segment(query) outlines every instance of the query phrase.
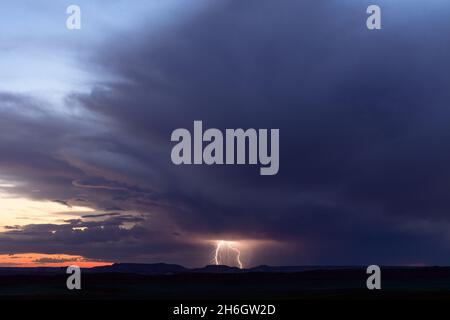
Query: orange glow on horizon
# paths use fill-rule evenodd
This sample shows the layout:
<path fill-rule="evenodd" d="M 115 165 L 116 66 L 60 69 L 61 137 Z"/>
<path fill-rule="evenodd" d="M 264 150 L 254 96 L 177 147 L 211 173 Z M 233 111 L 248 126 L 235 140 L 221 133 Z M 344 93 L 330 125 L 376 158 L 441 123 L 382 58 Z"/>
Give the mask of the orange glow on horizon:
<path fill-rule="evenodd" d="M 94 209 L 88 207 L 76 206 L 69 207 L 63 204 L 56 202 L 30 199 L 10 193 L 6 193 L 0 187 L 0 210 L 1 214 L 0 219 L 0 232 L 6 231 L 4 227 L 17 225 L 21 226 L 29 224 L 65 224 L 64 220 L 71 219 L 76 219 L 85 214 L 94 213 Z"/>
<path fill-rule="evenodd" d="M 58 254 L 23 253 L 18 254 L 0 254 L 0 267 L 64 267 L 72 265 L 76 265 L 82 268 L 89 268 L 99 266 L 111 265 L 111 262 L 97 261 L 90 260 L 78 255 Z"/>

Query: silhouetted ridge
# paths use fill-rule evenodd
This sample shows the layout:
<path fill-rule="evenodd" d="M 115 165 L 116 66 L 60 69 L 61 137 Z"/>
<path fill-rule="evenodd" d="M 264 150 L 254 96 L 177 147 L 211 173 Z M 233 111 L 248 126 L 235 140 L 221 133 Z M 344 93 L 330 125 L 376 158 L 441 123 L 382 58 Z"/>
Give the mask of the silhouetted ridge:
<path fill-rule="evenodd" d="M 357 266 L 272 266 L 263 265 L 255 267 L 245 270 L 251 272 L 274 273 L 291 273 L 308 271 L 321 270 L 330 270 L 353 269 L 359 269 L 363 267 Z"/>
<path fill-rule="evenodd" d="M 232 267 L 224 265 L 209 265 L 202 268 L 192 269 L 191 268 L 190 272 L 201 273 L 230 273 L 243 272 L 244 270 L 236 267 Z"/>
<path fill-rule="evenodd" d="M 200 268 L 186 268 L 180 265 L 175 264 L 159 263 L 148 264 L 144 263 L 116 263 L 112 265 L 102 266 L 90 268 L 83 268 L 83 272 L 92 273 L 122 273 L 148 275 L 159 275 L 183 273 L 209 273 L 213 274 L 236 273 L 294 273 L 317 270 L 324 270 L 361 269 L 361 266 L 271 266 L 263 265 L 251 268 L 245 269 L 223 265 L 210 265 Z M 23 274 L 65 274 L 66 267 L 37 267 L 26 268 L 4 267 L 0 267 L 0 275 Z M 390 267 L 382 267 L 385 269 Z M 408 268 L 403 266 L 403 269 Z"/>
<path fill-rule="evenodd" d="M 100 272 L 98 273 L 107 272 L 128 273 L 141 274 L 166 274 L 186 272 L 188 270 L 182 266 L 174 264 L 159 263 L 151 264 L 127 263 L 116 263 L 109 266 L 101 266 L 90 269 L 91 272 Z"/>

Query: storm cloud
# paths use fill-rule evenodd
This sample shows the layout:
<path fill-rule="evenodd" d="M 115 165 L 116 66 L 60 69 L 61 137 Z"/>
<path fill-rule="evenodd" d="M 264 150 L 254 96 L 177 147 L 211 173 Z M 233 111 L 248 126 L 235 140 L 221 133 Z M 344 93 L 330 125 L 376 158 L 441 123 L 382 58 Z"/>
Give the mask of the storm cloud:
<path fill-rule="evenodd" d="M 59 225 L 39 224 L 13 227 L 0 234 L 2 252 L 61 252 L 114 261 L 167 261 L 193 265 L 208 264 L 209 249 L 201 240 L 224 239 L 278 242 L 276 251 L 263 246 L 256 248 L 250 264 L 349 264 L 368 263 L 391 264 L 444 264 L 449 262 L 449 250 L 450 172 L 449 86 L 450 46 L 447 40 L 449 27 L 448 16 L 442 13 L 442 2 L 430 1 L 423 16 L 419 5 L 400 1 L 384 5 L 383 30 L 370 32 L 365 25 L 367 2 L 331 1 L 278 2 L 266 0 L 251 1 L 206 2 L 182 18 L 172 20 L 156 31 L 145 21 L 104 41 L 78 59 L 85 69 L 113 76 L 96 81 L 89 92 L 72 92 L 63 98 L 64 112 L 52 111 L 34 96 L 4 92 L 0 96 L 0 172 L 3 179 L 17 182 L 13 192 L 34 198 L 90 207 L 99 211 Z M 174 166 L 170 159 L 170 133 L 177 128 L 192 129 L 193 120 L 201 120 L 207 128 L 280 128 L 280 172 L 275 176 L 260 176 L 255 166 Z M 406 19 L 408 15 L 416 18 L 414 26 Z"/>

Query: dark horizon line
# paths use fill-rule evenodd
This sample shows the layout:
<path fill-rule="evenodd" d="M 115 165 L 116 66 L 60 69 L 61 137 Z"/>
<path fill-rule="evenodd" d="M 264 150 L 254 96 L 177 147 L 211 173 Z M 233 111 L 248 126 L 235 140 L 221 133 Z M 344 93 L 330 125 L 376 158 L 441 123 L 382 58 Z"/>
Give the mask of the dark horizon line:
<path fill-rule="evenodd" d="M 117 262 L 107 265 L 88 267 L 80 267 L 80 269 L 90 270 L 124 266 L 144 266 L 148 267 L 155 266 L 165 266 L 180 267 L 188 271 L 202 270 L 208 268 L 225 268 L 244 271 L 247 270 L 253 270 L 263 268 L 299 268 L 308 269 L 315 268 L 313 269 L 323 268 L 330 269 L 334 268 L 339 269 L 353 269 L 366 268 L 371 264 L 350 264 L 346 265 L 340 264 L 336 265 L 330 264 L 325 264 L 289 265 L 266 265 L 264 264 L 251 267 L 238 268 L 237 266 L 209 264 L 202 267 L 186 267 L 180 264 L 160 262 L 150 263 L 120 262 Z M 0 266 L 1 270 L 10 269 L 61 269 L 78 265 L 75 263 L 74 263 L 63 266 L 34 266 L 30 267 L 26 266 L 21 267 L 19 266 Z M 379 268 L 390 268 L 388 269 L 397 268 L 450 268 L 450 264 L 448 265 L 387 265 L 379 264 Z"/>

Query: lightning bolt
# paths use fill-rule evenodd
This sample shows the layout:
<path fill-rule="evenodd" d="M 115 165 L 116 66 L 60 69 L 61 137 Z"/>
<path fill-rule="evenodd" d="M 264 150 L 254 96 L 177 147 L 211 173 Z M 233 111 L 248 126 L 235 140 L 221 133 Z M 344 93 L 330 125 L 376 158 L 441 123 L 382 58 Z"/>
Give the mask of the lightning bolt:
<path fill-rule="evenodd" d="M 230 250 L 236 253 L 236 262 L 240 269 L 242 269 L 243 265 L 240 259 L 241 253 L 239 249 L 234 246 L 234 242 L 231 241 L 219 240 L 216 245 L 216 248 L 214 252 L 214 261 L 216 265 L 217 265 L 221 264 L 219 260 L 220 252 L 225 249 Z"/>

